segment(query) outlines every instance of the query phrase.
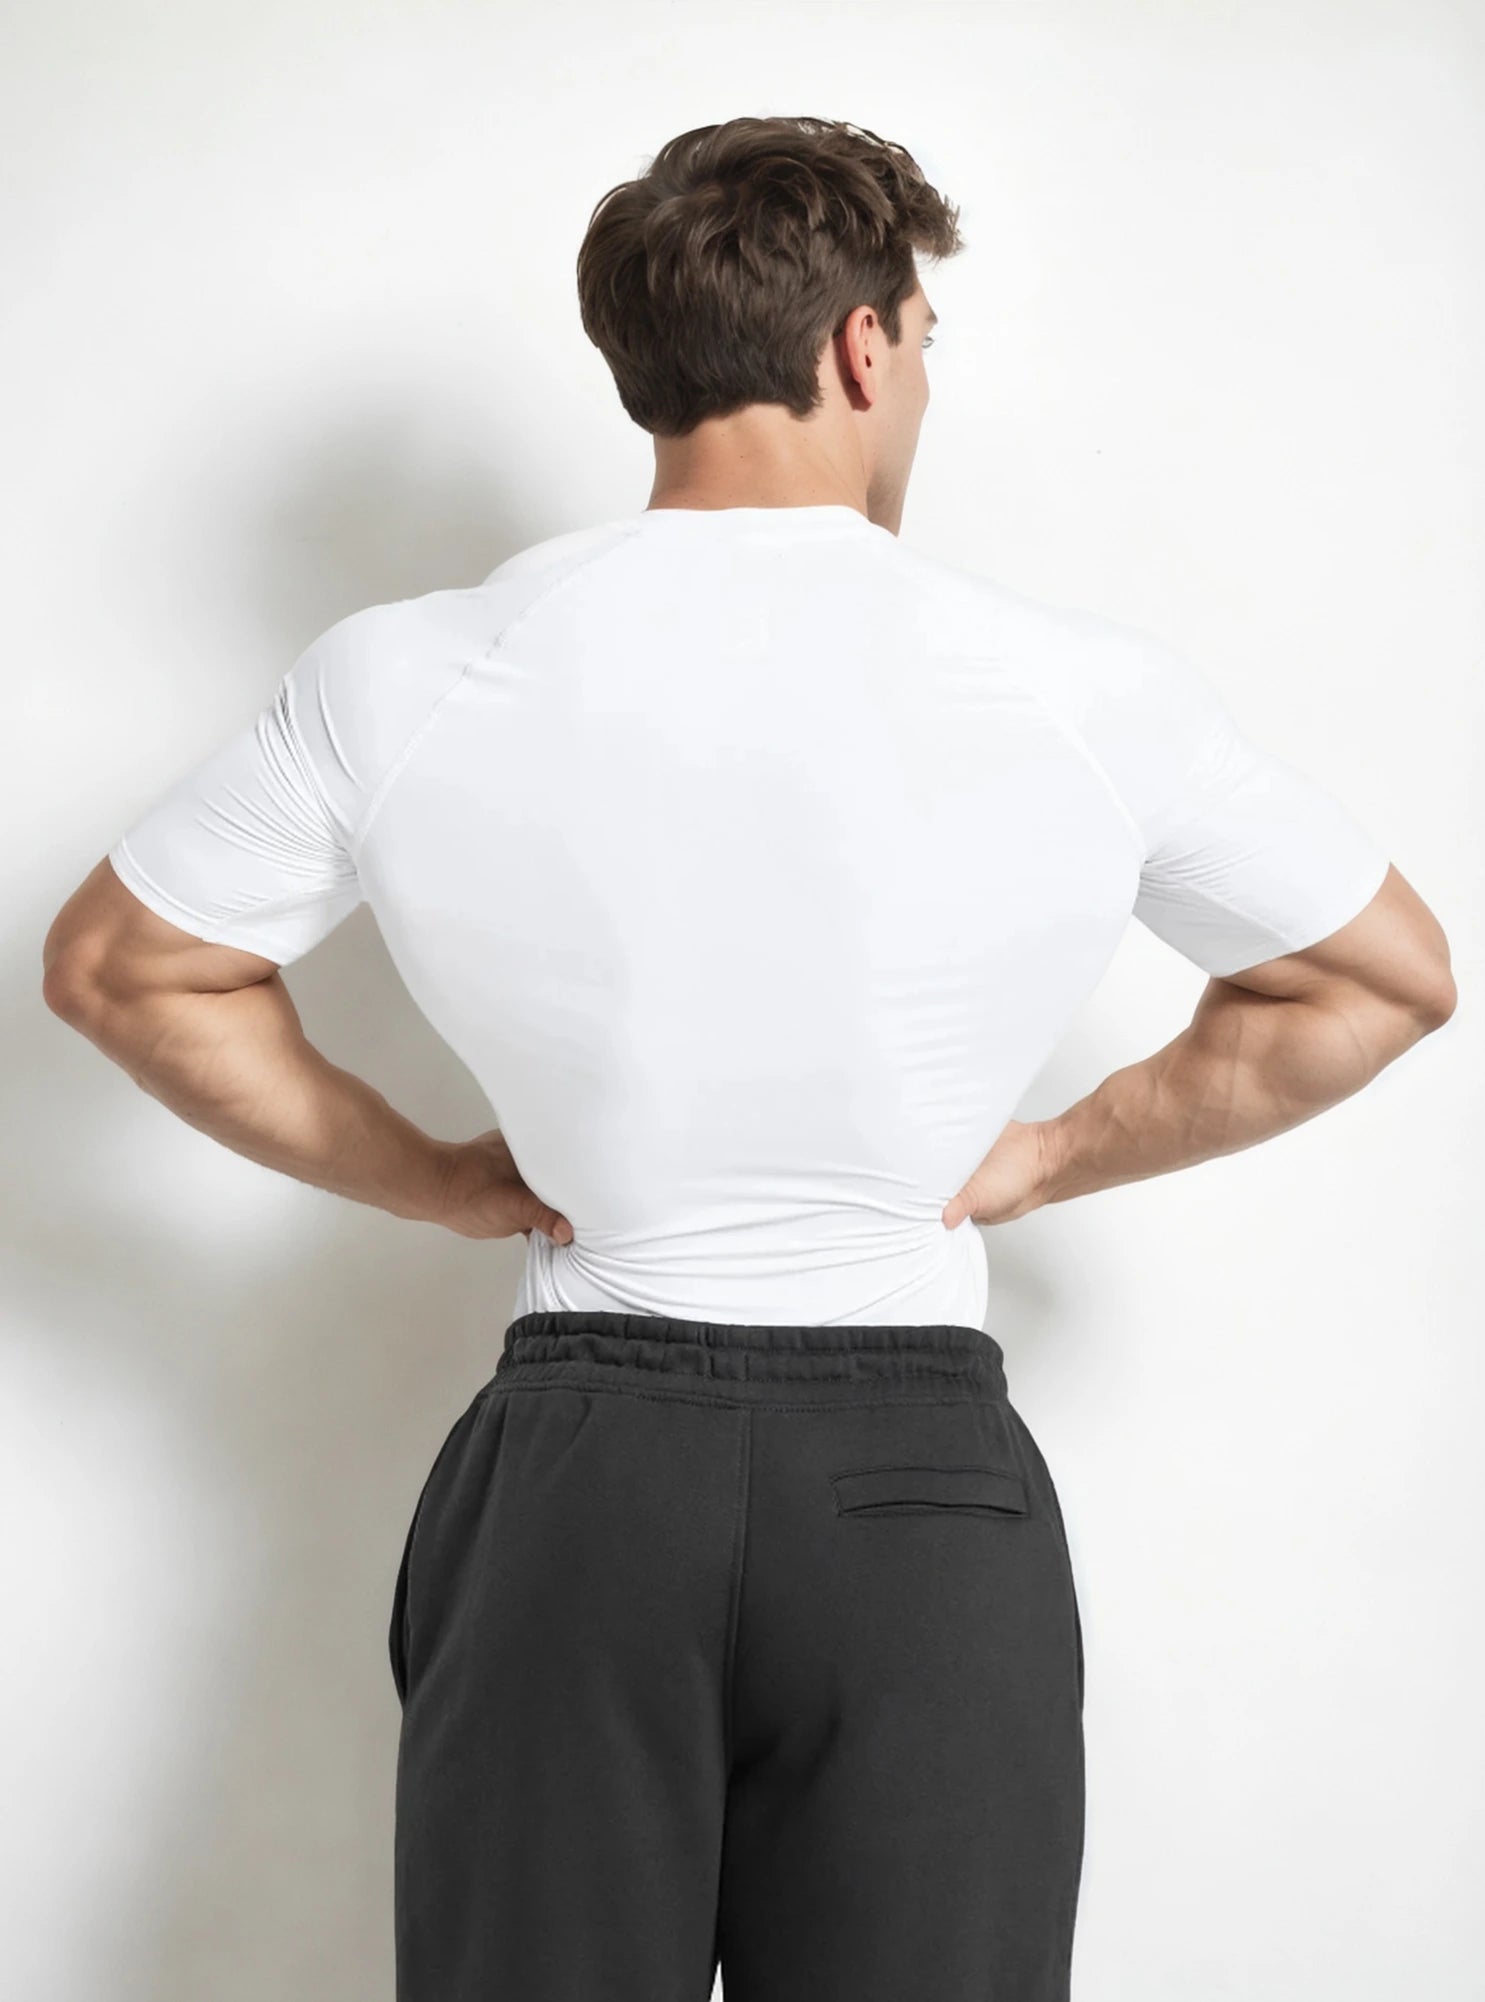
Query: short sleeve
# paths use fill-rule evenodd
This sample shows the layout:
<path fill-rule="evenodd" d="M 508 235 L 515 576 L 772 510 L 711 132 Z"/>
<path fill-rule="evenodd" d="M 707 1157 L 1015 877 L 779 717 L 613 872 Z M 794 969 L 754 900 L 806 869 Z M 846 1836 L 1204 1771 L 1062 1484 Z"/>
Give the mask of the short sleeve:
<path fill-rule="evenodd" d="M 1176 798 L 1161 817 L 1142 867 L 1134 916 L 1207 973 L 1218 977 L 1312 945 L 1334 933 L 1364 909 L 1381 886 L 1390 865 L 1387 853 L 1331 791 L 1286 761 L 1248 741 L 1225 711 L 1214 722 Z"/>
<path fill-rule="evenodd" d="M 1135 834 L 1141 858 L 1133 917 L 1202 970 L 1219 977 L 1312 945 L 1338 930 L 1366 907 L 1388 874 L 1389 856 L 1369 828 L 1322 783 L 1246 736 L 1213 682 L 1179 651 L 1155 636 L 1087 612 L 1060 615 L 1055 643 L 1038 648 L 1043 687 L 1101 767 Z"/>
<path fill-rule="evenodd" d="M 181 778 L 116 840 L 107 857 L 119 879 L 152 911 L 203 940 L 238 947 L 286 966 L 304 955 L 347 918 L 363 897 L 350 847 L 365 787 L 352 750 L 360 733 L 347 707 L 363 699 L 368 614 L 358 612 L 321 635 L 298 657 L 256 718 Z"/>

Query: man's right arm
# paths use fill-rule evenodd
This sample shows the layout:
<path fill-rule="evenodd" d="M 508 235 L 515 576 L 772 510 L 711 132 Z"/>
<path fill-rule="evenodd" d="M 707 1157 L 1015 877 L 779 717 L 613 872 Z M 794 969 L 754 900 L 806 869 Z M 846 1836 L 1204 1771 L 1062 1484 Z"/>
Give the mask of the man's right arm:
<path fill-rule="evenodd" d="M 1152 1056 L 1114 1072 L 1093 1091 L 1051 1120 L 1036 1123 L 1041 1172 L 1038 1202 L 1053 1202 L 1188 1166 L 1245 1148 L 1293 1127 L 1352 1095 L 1454 1012 L 1456 996 L 1447 943 L 1438 920 L 1394 866 L 1364 911 L 1314 946 L 1208 981 L 1188 1028 Z"/>
<path fill-rule="evenodd" d="M 1389 859 L 1381 841 L 1325 786 L 1247 737 L 1213 683 L 1166 642 L 1088 613 L 1061 615 L 1034 657 L 1035 685 L 1103 770 L 1142 854 L 1133 915 L 1209 976 L 1189 1026 L 1152 1056 L 1119 1070 L 1053 1120 L 1010 1123 L 943 1214 L 944 1223 L 1006 1221 L 1047 1203 L 1186 1167 L 1269 1139 L 1352 1095 L 1453 1012 L 1456 999 L 1447 943 L 1437 919 Z"/>
<path fill-rule="evenodd" d="M 1456 996 L 1446 939 L 1437 919 L 1394 866 L 1363 911 L 1319 943 L 1208 981 L 1188 1028 L 1152 1056 L 1111 1073 L 1096 1089 L 1050 1120 L 1010 1123 L 942 1216 L 950 1229 L 970 1216 L 976 1223 L 1006 1222 L 1047 1204 L 1193 1165 L 1273 1137 L 1350 1096 L 1453 1014 Z"/>

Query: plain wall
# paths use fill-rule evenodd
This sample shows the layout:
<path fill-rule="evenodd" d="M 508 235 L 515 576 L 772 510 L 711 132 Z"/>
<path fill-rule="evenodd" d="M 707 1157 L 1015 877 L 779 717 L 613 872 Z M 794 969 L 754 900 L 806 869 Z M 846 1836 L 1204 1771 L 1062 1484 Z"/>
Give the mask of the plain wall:
<path fill-rule="evenodd" d="M 482 1245 L 334 1198 L 241 1159 L 171 1115 L 42 1004 L 40 943 L 56 909 L 135 814 L 257 709 L 307 640 L 358 606 L 478 579 L 523 544 L 645 505 L 653 458 L 578 325 L 572 264 L 592 205 L 677 131 L 749 111 L 843 116 L 908 145 L 960 208 L 966 254 L 923 275 L 941 319 L 904 540 L 1038 596 L 1132 620 L 1186 648 L 1254 736 L 1330 785 L 1379 834 L 1452 939 L 1459 1012 L 1355 1099 L 1258 1149 L 994 1228 L 991 1331 L 1060 1487 L 1087 1643 L 1088 1834 L 1075 1971 L 1076 2002 L 1467 2002 L 1482 1962 L 1480 1135 L 1482 346 L 1485 342 L 1485 17 L 1462 0 L 1302 0 L 1302 4 L 761 5 L 689 17 L 660 6 L 29 4 L 6 31 L 4 246 L 6 678 L 6 1309 L 0 1380 L 5 1619 L 0 1982 L 32 2002 L 391 1998 L 391 1810 L 398 1713 L 385 1650 L 393 1577 L 412 1504 L 438 1443 L 497 1360 L 525 1240 Z M 410 1006 L 364 908 L 287 978 L 312 1040 L 435 1133 L 462 1138 L 490 1122 L 472 1079 Z M 1137 927 L 1020 1112 L 1048 1115 L 1183 1028 L 1203 976 Z"/>

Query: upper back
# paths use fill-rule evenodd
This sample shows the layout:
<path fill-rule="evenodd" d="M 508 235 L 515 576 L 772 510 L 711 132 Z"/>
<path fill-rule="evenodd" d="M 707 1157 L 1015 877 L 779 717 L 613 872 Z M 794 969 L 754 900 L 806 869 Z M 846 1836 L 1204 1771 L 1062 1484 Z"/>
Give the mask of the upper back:
<path fill-rule="evenodd" d="M 1386 872 L 1383 852 L 1325 790 L 1246 740 L 1208 680 L 1159 639 L 1084 611 L 1058 610 L 918 553 L 850 507 L 650 511 L 530 545 L 477 584 L 363 609 L 307 647 L 256 724 L 183 779 L 111 852 L 124 880 L 175 921 L 288 964 L 366 899 L 413 998 L 483 1086 L 528 1181 L 575 1224 L 565 1290 L 682 1313 L 694 1302 L 743 1320 L 772 1275 L 793 1287 L 786 1319 L 839 1318 L 913 1298 L 941 1309 L 944 1260 L 966 1267 L 938 1220 L 1109 963 L 1132 913 L 1210 973 L 1232 970 L 1320 937 L 1360 909 Z"/>

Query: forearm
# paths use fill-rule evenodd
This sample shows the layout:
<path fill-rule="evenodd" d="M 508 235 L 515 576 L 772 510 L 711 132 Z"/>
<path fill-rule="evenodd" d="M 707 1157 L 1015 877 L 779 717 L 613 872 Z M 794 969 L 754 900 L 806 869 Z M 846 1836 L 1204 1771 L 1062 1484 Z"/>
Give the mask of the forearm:
<path fill-rule="evenodd" d="M 1432 1026 L 1424 1015 L 1380 1001 L 1275 998 L 1216 979 L 1209 984 L 1187 1029 L 1152 1056 L 1114 1072 L 1092 1092 L 1038 1129 L 1046 1169 L 1041 1201 L 1052 1202 L 1164 1173 L 1241 1150 L 1301 1123 L 1359 1090 Z"/>
<path fill-rule="evenodd" d="M 306 1040 L 286 985 L 278 975 L 224 992 L 155 994 L 119 1002 L 97 993 L 79 999 L 67 1018 L 150 1094 L 186 1122 L 254 1161 L 315 1186 L 406 1218 L 432 1221 L 444 1205 L 452 1147 L 435 1140 L 401 1115 L 371 1085 L 331 1063 Z"/>

